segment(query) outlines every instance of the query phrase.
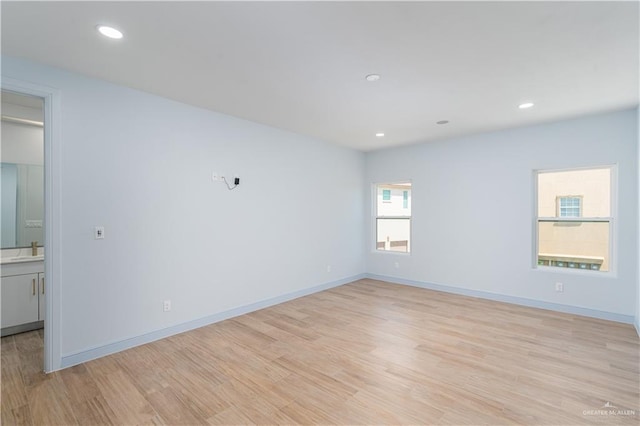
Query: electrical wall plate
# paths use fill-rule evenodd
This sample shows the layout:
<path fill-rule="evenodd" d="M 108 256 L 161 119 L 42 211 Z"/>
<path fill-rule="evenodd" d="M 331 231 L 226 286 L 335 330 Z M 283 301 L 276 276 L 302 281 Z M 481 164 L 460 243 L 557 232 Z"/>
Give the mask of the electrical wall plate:
<path fill-rule="evenodd" d="M 97 239 L 104 239 L 104 235 L 105 231 L 103 226 L 96 226 L 94 230 L 94 238 Z"/>

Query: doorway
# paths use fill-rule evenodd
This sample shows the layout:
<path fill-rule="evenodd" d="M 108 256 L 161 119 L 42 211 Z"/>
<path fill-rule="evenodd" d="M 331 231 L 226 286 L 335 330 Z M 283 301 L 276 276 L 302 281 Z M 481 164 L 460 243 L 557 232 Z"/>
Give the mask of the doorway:
<path fill-rule="evenodd" d="M 44 259 L 45 224 L 44 215 L 44 98 L 2 89 L 1 104 L 1 131 L 0 152 L 1 192 L 0 205 L 2 213 L 0 217 L 1 233 L 0 245 L 2 266 L 1 273 L 1 330 L 3 350 L 20 349 L 22 358 L 32 360 L 36 369 L 39 363 L 44 368 L 44 341 L 46 286 Z"/>
<path fill-rule="evenodd" d="M 7 270 L 8 266 L 5 260 L 13 264 L 11 274 L 36 273 L 27 283 L 32 305 L 35 291 L 38 295 L 37 309 L 38 321 L 28 321 L 32 327 L 40 328 L 39 336 L 42 341 L 43 355 L 43 366 L 36 367 L 50 373 L 61 368 L 60 343 L 60 322 L 59 309 L 55 308 L 60 305 L 59 278 L 60 272 L 59 235 L 59 227 L 55 226 L 60 220 L 60 206 L 58 197 L 60 185 L 59 169 L 56 165 L 59 157 L 59 130 L 60 93 L 58 89 L 26 82 L 3 76 L 2 87 L 2 102 L 2 114 L 3 138 L 18 126 L 23 129 L 30 129 L 31 134 L 40 133 L 39 157 L 42 164 L 33 164 L 34 152 L 9 156 L 9 151 L 2 150 L 2 162 L 13 160 L 16 165 L 21 163 L 40 167 L 16 167 L 16 181 L 21 173 L 28 178 L 26 186 L 32 189 L 32 195 L 40 191 L 39 202 L 35 195 L 29 198 L 17 195 L 19 189 L 16 185 L 16 202 L 15 249 L 4 249 L 4 240 L 2 253 L 18 259 L 3 259 L 2 276 Z M 43 211 L 42 218 L 33 216 L 32 212 L 37 211 L 37 203 Z M 34 271 L 30 269 L 38 260 L 44 269 Z M 33 189 L 36 182 L 41 182 L 41 189 Z M 36 116 L 27 114 L 39 110 Z M 18 201 L 22 210 L 18 211 Z M 6 132 L 4 128 L 13 128 Z M 31 312 L 29 319 L 34 319 Z"/>

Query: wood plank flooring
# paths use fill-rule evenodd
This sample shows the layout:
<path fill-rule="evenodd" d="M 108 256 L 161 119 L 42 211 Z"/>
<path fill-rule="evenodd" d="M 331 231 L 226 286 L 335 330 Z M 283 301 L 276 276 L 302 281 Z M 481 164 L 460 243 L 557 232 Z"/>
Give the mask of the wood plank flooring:
<path fill-rule="evenodd" d="M 427 425 L 526 424 L 531 425 L 640 424 L 639 341 L 633 326 L 368 280 L 360 281 L 148 344 L 48 375 L 42 374 L 42 330 L 1 339 L 2 381 L 2 424 L 71 425 L 325 424 L 420 424 Z"/>

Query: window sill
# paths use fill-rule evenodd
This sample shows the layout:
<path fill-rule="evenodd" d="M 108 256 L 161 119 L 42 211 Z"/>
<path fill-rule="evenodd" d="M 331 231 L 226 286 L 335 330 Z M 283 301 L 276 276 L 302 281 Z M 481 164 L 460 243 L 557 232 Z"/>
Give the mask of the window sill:
<path fill-rule="evenodd" d="M 574 268 L 555 267 L 549 266 L 536 265 L 531 269 L 534 271 L 549 273 L 566 274 L 571 275 L 588 276 L 596 278 L 604 278 L 613 279 L 617 278 L 617 274 L 612 271 L 606 271 L 586 270 Z"/>
<path fill-rule="evenodd" d="M 405 252 L 386 250 L 379 250 L 375 249 L 371 251 L 373 252 L 371 253 L 378 254 L 388 254 L 402 256 L 411 256 L 411 252 Z"/>

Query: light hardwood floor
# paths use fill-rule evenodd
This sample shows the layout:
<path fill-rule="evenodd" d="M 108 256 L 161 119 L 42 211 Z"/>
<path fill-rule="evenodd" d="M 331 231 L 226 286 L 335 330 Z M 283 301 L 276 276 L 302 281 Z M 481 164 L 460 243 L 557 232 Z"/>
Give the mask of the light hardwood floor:
<path fill-rule="evenodd" d="M 363 280 L 165 339 L 45 376 L 42 372 L 42 330 L 2 338 L 2 425 L 193 424 L 544 424 L 640 424 L 639 379 L 639 341 L 633 326 L 368 280 Z"/>

